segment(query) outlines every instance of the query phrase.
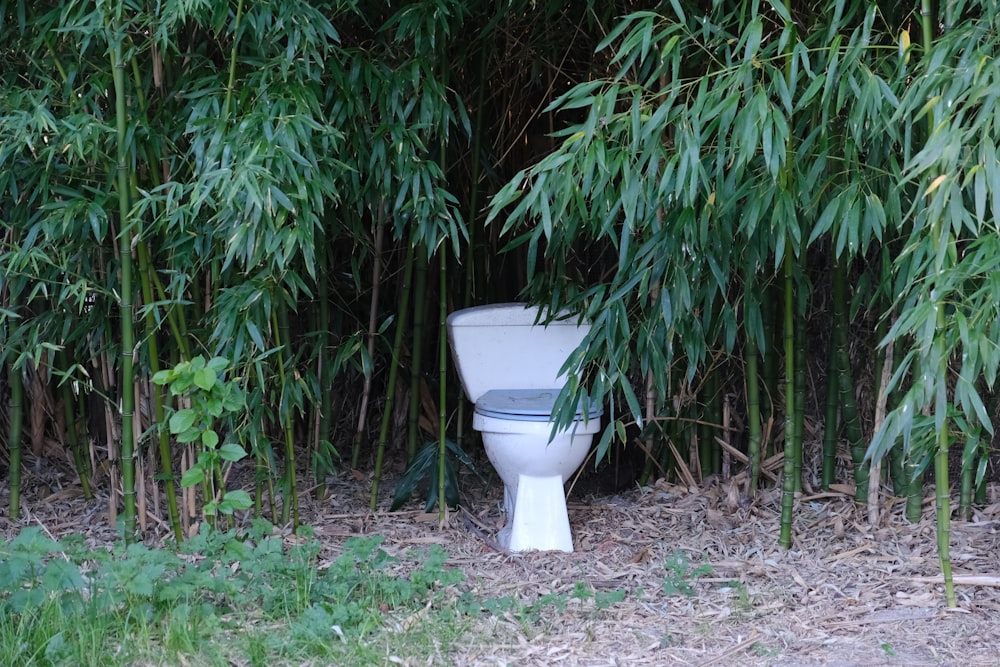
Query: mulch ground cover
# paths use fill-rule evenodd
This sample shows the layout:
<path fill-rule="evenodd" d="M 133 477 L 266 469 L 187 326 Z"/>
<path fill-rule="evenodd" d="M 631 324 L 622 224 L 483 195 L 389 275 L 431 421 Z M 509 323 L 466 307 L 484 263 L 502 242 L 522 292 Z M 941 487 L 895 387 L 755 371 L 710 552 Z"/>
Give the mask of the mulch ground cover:
<path fill-rule="evenodd" d="M 467 577 L 452 594 L 488 602 L 473 618 L 471 632 L 447 660 L 453 665 L 740 665 L 809 666 L 914 665 L 1000 666 L 1000 485 L 990 485 L 987 505 L 976 509 L 971 520 L 952 522 L 951 546 L 958 598 L 957 609 L 946 608 L 937 557 L 932 499 L 927 497 L 923 521 L 913 525 L 902 520 L 902 503 L 888 499 L 876 526 L 846 492 L 804 493 L 796 499 L 793 547 L 779 547 L 780 492 L 764 490 L 749 498 L 735 479 L 682 487 L 662 481 L 612 494 L 573 490 L 568 509 L 576 543 L 575 552 L 507 553 L 494 541 L 502 524 L 500 484 L 467 483 L 461 509 L 451 511 L 443 524 L 437 514 L 425 514 L 416 500 L 400 512 L 388 512 L 388 497 L 376 513 L 368 510 L 369 479 L 349 470 L 330 480 L 323 499 L 301 494 L 302 522 L 311 526 L 324 546 L 322 561 L 335 559 L 348 536 L 384 535 L 383 548 L 392 555 L 439 545 L 450 555 L 448 565 L 463 570 Z M 54 538 L 83 532 L 91 545 L 112 544 L 118 537 L 109 521 L 107 494 L 88 501 L 56 466 L 26 472 L 22 519 L 14 523 L 6 516 L 8 489 L 0 485 L 0 531 L 9 541 L 23 526 L 40 525 Z M 156 545 L 169 537 L 158 504 L 149 499 L 146 541 Z"/>

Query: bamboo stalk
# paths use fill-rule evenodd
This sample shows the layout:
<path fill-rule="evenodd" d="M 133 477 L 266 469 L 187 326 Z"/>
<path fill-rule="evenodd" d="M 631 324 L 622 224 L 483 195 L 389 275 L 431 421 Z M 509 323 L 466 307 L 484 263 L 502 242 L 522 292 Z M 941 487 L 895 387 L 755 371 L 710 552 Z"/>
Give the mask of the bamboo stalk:
<path fill-rule="evenodd" d="M 822 489 L 827 492 L 835 481 L 836 463 L 836 456 L 838 440 L 839 379 L 837 361 L 837 344 L 835 336 L 831 334 L 829 344 L 826 385 L 826 391 L 824 417 L 823 452 L 821 476 Z"/>
<path fill-rule="evenodd" d="M 27 378 L 27 395 L 28 401 L 25 407 L 28 413 L 28 418 L 30 429 L 29 435 L 32 453 L 36 461 L 36 466 L 39 466 L 44 454 L 45 436 L 45 428 L 47 408 L 46 382 L 44 376 L 44 367 L 36 365 L 33 361 L 27 361 L 24 374 Z"/>
<path fill-rule="evenodd" d="M 839 379 L 839 392 L 841 415 L 844 424 L 845 434 L 852 457 L 857 503 L 866 503 L 868 497 L 869 471 L 865 464 L 866 447 L 863 439 L 857 406 L 848 349 L 848 322 L 849 312 L 846 293 L 846 265 L 839 261 L 834 268 L 833 283 L 833 332 L 837 348 L 837 363 L 836 374 Z"/>
<path fill-rule="evenodd" d="M 476 282 L 476 268 L 481 263 L 474 260 L 477 256 L 477 222 L 479 215 L 479 205 L 481 170 L 481 161 L 480 156 L 482 152 L 484 103 L 486 89 L 489 84 L 486 74 L 486 49 L 480 49 L 478 56 L 478 85 L 476 95 L 474 124 L 472 128 L 469 203 L 469 224 L 467 228 L 468 238 L 467 255 L 463 301 L 463 307 L 468 308 L 473 304 Z M 456 420 L 456 443 L 459 449 L 463 449 L 467 420 L 467 402 L 463 400 L 458 402 Z"/>
<path fill-rule="evenodd" d="M 411 462 L 416 454 L 419 435 L 419 418 L 422 389 L 422 373 L 426 304 L 426 292 L 428 260 L 426 250 L 422 247 L 416 258 L 413 309 L 414 320 L 410 370 L 410 390 L 408 412 L 407 447 L 407 463 Z"/>
<path fill-rule="evenodd" d="M 758 487 L 761 470 L 761 428 L 760 399 L 758 369 L 758 353 L 753 343 L 748 341 L 746 359 L 746 375 L 747 415 L 749 435 L 748 451 L 750 467 L 750 493 L 755 494 Z"/>
<path fill-rule="evenodd" d="M 136 345 L 133 327 L 132 242 L 133 231 L 130 219 L 128 153 L 127 138 L 127 116 L 124 70 L 125 64 L 122 59 L 122 41 L 124 37 L 117 22 L 122 18 L 118 16 L 110 33 L 112 41 L 110 49 L 115 95 L 116 137 L 117 148 L 116 185 L 118 197 L 120 229 L 119 234 L 121 349 L 122 378 L 121 387 L 121 416 L 122 422 L 121 463 L 124 505 L 125 535 L 126 542 L 134 539 L 136 528 L 134 438 L 132 423 L 134 418 L 134 395 L 131 390 L 134 378 L 133 357 Z"/>
<path fill-rule="evenodd" d="M 901 452 L 902 460 L 903 478 L 905 482 L 905 492 L 906 496 L 905 513 L 906 519 L 911 523 L 917 523 L 921 520 L 923 509 L 923 494 L 924 480 L 922 474 L 918 476 L 918 464 L 912 452 Z M 904 353 L 902 346 L 894 347 L 894 367 L 899 367 Z"/>
<path fill-rule="evenodd" d="M 372 275 L 372 290 L 370 304 L 367 343 L 368 360 L 374 364 L 374 350 L 377 333 L 377 320 L 382 264 L 381 256 L 384 238 L 384 204 L 380 204 L 376 229 L 374 245 Z M 367 365 L 364 370 L 364 381 L 357 425 L 352 450 L 351 464 L 352 468 L 357 468 L 360 456 L 361 442 L 365 432 L 366 420 L 372 385 L 372 379 L 373 369 Z"/>
<path fill-rule="evenodd" d="M 282 524 L 287 522 L 291 511 L 293 533 L 298 529 L 300 519 L 295 466 L 295 452 L 292 413 L 292 408 L 290 402 L 286 400 L 287 382 L 285 359 L 285 355 L 290 349 L 290 342 L 288 336 L 287 316 L 283 299 L 278 299 L 278 309 L 282 314 L 279 327 L 279 318 L 277 312 L 272 311 L 272 322 L 275 339 L 275 346 L 281 350 L 277 356 L 280 387 L 279 412 L 285 443 L 287 496 L 282 505 Z M 282 335 L 283 330 L 286 334 Z"/>
<path fill-rule="evenodd" d="M 93 492 L 90 481 L 91 468 L 87 464 L 78 433 L 74 408 L 75 403 L 71 381 L 66 376 L 61 383 L 60 387 L 65 425 L 64 429 L 68 446 L 72 456 L 85 498 L 89 500 L 93 498 Z M 68 370 L 65 348 L 57 353 L 57 362 L 61 369 Z"/>
<path fill-rule="evenodd" d="M 233 93 L 235 86 L 235 82 L 237 55 L 239 40 L 239 31 L 243 12 L 244 0 L 238 0 L 233 30 L 233 42 L 230 56 L 228 81 L 223 111 L 223 118 L 228 119 L 230 109 L 231 109 Z"/>
<path fill-rule="evenodd" d="M 386 398 L 381 421 L 370 498 L 370 509 L 374 512 L 377 507 L 377 501 L 389 428 L 392 420 L 398 373 L 401 362 L 401 352 L 409 313 L 410 285 L 413 274 L 415 235 L 411 235 L 411 239 L 407 249 L 402 280 L 400 302 L 391 354 Z"/>
<path fill-rule="evenodd" d="M 944 331 L 947 325 L 945 314 L 946 303 L 939 297 L 934 305 L 936 313 L 934 347 L 937 368 L 933 369 L 936 388 L 935 407 L 936 429 L 936 449 L 934 457 L 936 532 L 939 557 L 946 594 L 946 602 L 949 607 L 957 606 L 950 556 L 950 500 L 948 451 L 950 444 L 950 420 L 947 413 L 947 383 L 948 359 L 944 351 Z M 921 25 L 925 54 L 929 57 L 933 47 L 932 14 L 931 0 L 921 0 Z M 945 223 L 939 217 L 931 221 L 931 233 L 939 244 L 944 237 L 946 244 L 954 243 L 951 233 L 944 227 Z M 932 133 L 934 126 L 933 114 L 928 114 L 928 131 Z M 938 256 L 947 256 L 939 251 Z"/>
<path fill-rule="evenodd" d="M 330 365 L 327 359 L 331 325 L 329 304 L 330 296 L 328 273 L 330 244 L 323 242 L 316 257 L 320 263 L 317 267 L 318 286 L 317 297 L 319 302 L 316 351 L 317 363 L 317 381 L 320 393 L 317 404 L 314 408 L 315 416 L 314 453 L 317 453 L 330 436 L 330 414 L 332 407 L 330 373 Z M 320 477 L 318 466 L 319 457 L 314 456 L 313 476 L 316 485 L 315 496 L 318 500 L 324 497 L 326 490 L 326 484 Z"/>
<path fill-rule="evenodd" d="M 761 371 L 763 388 L 762 411 L 766 412 L 767 421 L 772 422 L 776 419 L 776 407 L 779 385 L 778 376 L 779 352 L 782 347 L 782 333 L 783 287 L 776 279 L 765 288 L 765 305 L 762 309 L 762 317 L 765 334 L 769 339 L 762 353 L 762 367 Z M 777 442 L 768 439 L 761 442 L 763 446 L 762 459 L 777 452 Z"/>
<path fill-rule="evenodd" d="M 175 540 L 179 543 L 184 539 L 176 497 L 175 478 L 173 474 L 170 435 L 165 425 L 164 400 L 164 388 L 155 384 L 150 384 L 149 389 L 152 393 L 153 419 L 157 427 L 157 442 L 161 469 L 160 478 L 163 482 L 165 495 L 167 500 L 169 522 L 174 534 Z M 150 372 L 153 376 L 160 370 L 159 351 L 156 322 L 153 312 L 147 308 L 144 318 Z M 153 290 L 149 275 L 152 271 L 148 248 L 145 243 L 138 243 L 138 250 L 140 285 L 143 301 L 147 304 L 153 303 Z"/>
<path fill-rule="evenodd" d="M 794 495 L 796 486 L 794 478 L 796 468 L 795 464 L 796 448 L 794 440 L 795 428 L 795 404 L 794 373 L 795 357 L 794 334 L 794 304 L 793 263 L 790 244 L 786 244 L 786 253 L 783 259 L 785 292 L 784 299 L 784 342 L 785 364 L 785 392 L 786 396 L 785 415 L 785 456 L 784 460 L 779 543 L 783 548 L 790 548 L 792 540 L 792 524 L 794 504 Z"/>
<path fill-rule="evenodd" d="M 447 261 L 446 244 L 441 244 L 438 249 L 439 257 L 439 297 L 438 301 L 439 309 L 438 353 L 439 357 L 439 394 L 438 398 L 439 418 L 439 456 L 438 479 L 439 528 L 443 529 L 447 525 L 448 509 L 446 497 L 446 462 L 447 446 L 446 437 L 447 415 L 447 333 L 446 329 L 447 307 Z"/>
<path fill-rule="evenodd" d="M 795 327 L 798 322 L 794 284 L 795 265 L 793 240 L 788 234 L 785 244 L 783 262 L 784 300 L 784 337 L 783 344 L 785 367 L 785 455 L 783 470 L 783 481 L 779 543 L 782 547 L 790 548 L 792 541 L 792 526 L 795 492 L 801 488 L 801 462 L 802 452 L 801 439 L 796 427 L 796 403 L 801 400 L 796 391 L 797 363 Z M 786 83 L 791 84 L 792 51 L 796 35 L 795 24 L 789 18 L 784 27 L 790 34 L 785 53 L 784 74 Z M 791 170 L 793 145 L 790 138 L 786 146 L 786 170 Z M 785 0 L 784 4 L 789 17 L 791 13 L 791 0 Z"/>
<path fill-rule="evenodd" d="M 888 386 L 892 373 L 893 342 L 890 342 L 885 351 L 876 400 L 873 429 L 876 433 L 881 429 L 886 417 Z M 873 460 L 871 464 L 867 502 L 868 522 L 874 528 L 878 526 L 880 509 L 879 493 L 881 476 L 881 460 Z"/>
<path fill-rule="evenodd" d="M 795 401 L 794 430 L 795 428 L 794 442 L 796 447 L 794 461 L 794 480 L 796 493 L 802 493 L 802 473 L 805 405 L 806 387 L 806 338 L 807 334 L 805 321 L 806 299 L 807 289 L 799 291 L 796 313 L 796 323 L 794 335 L 795 351 L 794 389 L 796 394 Z"/>
<path fill-rule="evenodd" d="M 18 520 L 20 516 L 20 508 L 22 453 L 22 430 L 24 406 L 24 399 L 23 378 L 21 370 L 15 367 L 15 363 L 11 361 L 8 365 L 8 380 L 10 388 L 10 418 L 8 436 L 8 442 L 10 459 L 9 480 L 9 516 L 11 520 Z M 18 296 L 15 289 L 11 289 L 9 308 L 13 314 L 18 311 Z"/>

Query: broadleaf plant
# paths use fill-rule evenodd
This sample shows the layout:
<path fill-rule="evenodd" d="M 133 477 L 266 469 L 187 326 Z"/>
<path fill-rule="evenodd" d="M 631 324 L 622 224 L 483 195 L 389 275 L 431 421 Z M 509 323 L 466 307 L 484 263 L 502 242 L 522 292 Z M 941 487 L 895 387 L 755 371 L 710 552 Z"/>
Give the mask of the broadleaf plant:
<path fill-rule="evenodd" d="M 226 490 L 224 486 L 228 471 L 232 464 L 246 457 L 247 453 L 243 446 L 234 440 L 236 424 L 233 417 L 246 408 L 245 394 L 236 380 L 227 380 L 225 375 L 231 361 L 220 356 L 207 360 L 199 354 L 189 361 L 182 361 L 170 369 L 162 370 L 152 376 L 152 381 L 158 385 L 166 385 L 174 397 L 183 399 L 190 407 L 174 410 L 168 420 L 168 428 L 179 443 L 199 443 L 197 458 L 181 476 L 181 487 L 202 486 L 206 500 L 202 511 L 213 522 L 218 513 L 232 515 L 235 511 L 250 508 L 253 500 L 243 489 Z M 220 429 L 228 439 L 220 445 Z"/>

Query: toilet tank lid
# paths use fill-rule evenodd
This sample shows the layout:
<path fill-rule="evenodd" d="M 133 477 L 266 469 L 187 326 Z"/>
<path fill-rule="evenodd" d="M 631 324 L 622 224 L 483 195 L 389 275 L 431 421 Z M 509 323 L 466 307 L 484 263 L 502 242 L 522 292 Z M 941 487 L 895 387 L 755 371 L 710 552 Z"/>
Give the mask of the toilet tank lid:
<path fill-rule="evenodd" d="M 483 414 L 535 416 L 548 418 L 552 413 L 553 407 L 561 389 L 496 389 L 488 391 L 482 395 L 476 403 L 476 410 Z M 601 404 L 590 404 L 587 414 L 588 419 L 599 417 L 603 412 Z M 583 405 L 577 405 L 576 419 L 582 419 L 584 414 Z"/>
<path fill-rule="evenodd" d="M 448 325 L 454 327 L 472 327 L 481 326 L 485 327 L 504 326 L 532 326 L 536 324 L 545 324 L 544 307 L 533 306 L 526 303 L 515 302 L 511 303 L 502 303 L 471 307 L 455 311 L 448 316 L 447 321 Z M 579 326 L 578 318 L 567 312 L 560 312 L 550 325 L 566 325 Z M 538 318 L 540 309 L 543 313 L 541 319 Z"/>

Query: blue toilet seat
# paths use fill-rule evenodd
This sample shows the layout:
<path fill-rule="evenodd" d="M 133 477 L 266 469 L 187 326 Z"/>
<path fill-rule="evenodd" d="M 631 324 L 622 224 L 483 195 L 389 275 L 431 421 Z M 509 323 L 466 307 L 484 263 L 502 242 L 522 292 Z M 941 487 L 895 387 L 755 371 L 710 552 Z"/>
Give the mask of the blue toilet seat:
<path fill-rule="evenodd" d="M 491 390 L 482 395 L 475 405 L 476 412 L 484 416 L 513 421 L 546 422 L 551 421 L 552 410 L 561 388 L 551 389 L 501 389 Z M 604 413 L 600 404 L 591 404 L 585 414 L 582 402 L 577 408 L 574 422 L 599 418 Z"/>

